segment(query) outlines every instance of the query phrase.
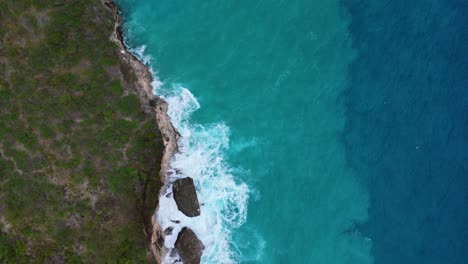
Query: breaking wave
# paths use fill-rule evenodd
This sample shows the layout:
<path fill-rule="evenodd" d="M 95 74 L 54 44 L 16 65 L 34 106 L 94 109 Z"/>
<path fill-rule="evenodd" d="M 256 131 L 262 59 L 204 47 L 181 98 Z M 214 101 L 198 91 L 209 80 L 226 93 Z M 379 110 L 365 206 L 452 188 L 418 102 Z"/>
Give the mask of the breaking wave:
<path fill-rule="evenodd" d="M 167 85 L 160 81 L 153 68 L 153 91 L 168 102 L 168 114 L 174 126 L 181 136 L 178 142 L 179 150 L 171 160 L 169 172 L 169 185 L 165 193 L 160 197 L 157 218 L 163 230 L 171 227 L 172 233 L 166 236 L 165 245 L 169 249 L 173 248 L 179 232 L 184 226 L 191 228 L 203 243 L 205 247 L 202 258 L 202 263 L 236 263 L 239 257 L 234 249 L 235 247 L 232 243 L 232 232 L 246 221 L 249 192 L 248 186 L 233 175 L 233 170 L 226 160 L 226 152 L 229 148 L 229 139 L 230 131 L 228 126 L 222 122 L 207 124 L 199 124 L 191 121 L 191 115 L 200 108 L 200 104 L 189 90 L 178 84 Z M 190 177 L 194 180 L 200 206 L 201 216 L 193 217 L 188 217 L 178 210 L 172 194 L 172 184 L 176 179 Z M 144 54 L 144 46 L 130 50 L 147 65 L 151 64 L 151 58 Z M 171 263 L 173 259 L 168 253 L 165 263 Z M 237 174 L 243 170 L 236 170 Z"/>

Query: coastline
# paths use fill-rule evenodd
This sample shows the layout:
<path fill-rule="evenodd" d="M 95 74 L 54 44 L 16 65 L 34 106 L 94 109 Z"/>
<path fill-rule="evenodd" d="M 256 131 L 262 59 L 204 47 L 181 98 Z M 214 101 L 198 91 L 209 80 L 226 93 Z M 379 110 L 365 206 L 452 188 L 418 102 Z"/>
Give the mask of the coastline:
<path fill-rule="evenodd" d="M 153 94 L 152 89 L 152 85 L 153 77 L 150 69 L 128 50 L 124 43 L 123 37 L 123 33 L 121 28 L 122 20 L 119 9 L 113 0 L 101 0 L 102 4 L 112 11 L 115 19 L 114 30 L 111 36 L 111 41 L 115 43 L 118 47 L 116 53 L 121 61 L 125 62 L 135 74 L 137 78 L 134 82 L 143 110 L 155 118 L 159 129 L 163 139 L 164 150 L 159 175 L 162 185 L 159 191 L 158 199 L 168 187 L 167 174 L 169 167 L 169 162 L 178 149 L 177 142 L 179 136 L 176 130 L 172 124 L 167 113 L 168 104 L 165 100 L 158 96 Z M 151 219 L 151 228 L 145 227 L 145 234 L 151 242 L 150 247 L 156 262 L 161 263 L 168 251 L 164 244 L 164 233 L 159 224 L 156 218 L 156 213 L 159 207 L 159 203 Z M 149 235 L 147 230 L 152 230 Z"/>

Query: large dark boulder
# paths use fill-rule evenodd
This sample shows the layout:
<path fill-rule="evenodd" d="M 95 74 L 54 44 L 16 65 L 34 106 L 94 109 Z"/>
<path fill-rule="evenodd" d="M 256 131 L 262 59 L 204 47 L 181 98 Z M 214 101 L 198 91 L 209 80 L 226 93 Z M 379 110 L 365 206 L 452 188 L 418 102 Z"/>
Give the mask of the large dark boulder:
<path fill-rule="evenodd" d="M 200 208 L 195 188 L 194 183 L 192 178 L 188 177 L 187 178 L 179 179 L 174 182 L 173 187 L 173 191 L 174 199 L 177 205 L 179 210 L 187 216 L 191 217 L 200 216 Z"/>
<path fill-rule="evenodd" d="M 200 262 L 204 247 L 203 243 L 200 241 L 196 235 L 190 228 L 184 227 L 179 233 L 177 239 L 175 243 L 175 247 L 177 251 L 182 259 L 184 264 L 199 264 Z"/>

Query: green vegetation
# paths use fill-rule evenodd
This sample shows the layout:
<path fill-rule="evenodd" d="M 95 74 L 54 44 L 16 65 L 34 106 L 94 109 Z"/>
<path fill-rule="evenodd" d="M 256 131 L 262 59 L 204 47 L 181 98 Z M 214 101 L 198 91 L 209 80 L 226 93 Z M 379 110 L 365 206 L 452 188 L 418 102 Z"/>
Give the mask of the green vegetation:
<path fill-rule="evenodd" d="M 108 40 L 114 25 L 112 14 L 97 0 L 5 0 L 0 3 L 0 263 L 143 263 L 152 261 L 147 255 L 148 241 L 143 232 L 156 205 L 157 191 L 159 187 L 158 174 L 163 147 L 160 134 L 152 117 L 142 112 L 139 99 L 134 91 L 133 82 L 137 77 L 116 56 L 116 45 Z"/>

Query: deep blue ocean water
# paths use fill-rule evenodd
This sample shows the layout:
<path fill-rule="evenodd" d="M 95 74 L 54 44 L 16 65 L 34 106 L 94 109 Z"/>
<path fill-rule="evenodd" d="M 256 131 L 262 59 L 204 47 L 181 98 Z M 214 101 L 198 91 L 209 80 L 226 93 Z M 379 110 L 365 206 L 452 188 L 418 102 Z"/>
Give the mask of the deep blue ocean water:
<path fill-rule="evenodd" d="M 399 1 L 365 1 L 343 0 L 353 19 L 349 28 L 353 38 L 353 46 L 358 52 L 357 59 L 350 65 L 350 81 L 345 95 L 348 107 L 345 139 L 350 163 L 365 177 L 370 195 L 369 220 L 362 228 L 373 241 L 372 253 L 376 263 L 468 263 L 468 53 L 468 1 Z"/>
<path fill-rule="evenodd" d="M 173 229 L 175 234 L 183 224 L 192 228 L 206 245 L 202 263 L 464 263 L 468 260 L 468 61 L 468 1 L 393 1 L 333 0 L 245 1 L 118 0 L 123 12 L 127 44 L 151 66 L 157 79 L 154 84 L 155 93 L 164 96 L 170 105 L 169 113 L 181 136 L 181 153 L 175 156 L 171 164 L 182 176 L 194 178 L 202 208 L 200 217 L 184 219 L 170 199 L 162 198 L 158 218 L 163 227 L 173 225 L 170 219 L 176 217 L 183 221 Z M 166 246 L 172 247 L 175 237 L 167 237 Z"/>

